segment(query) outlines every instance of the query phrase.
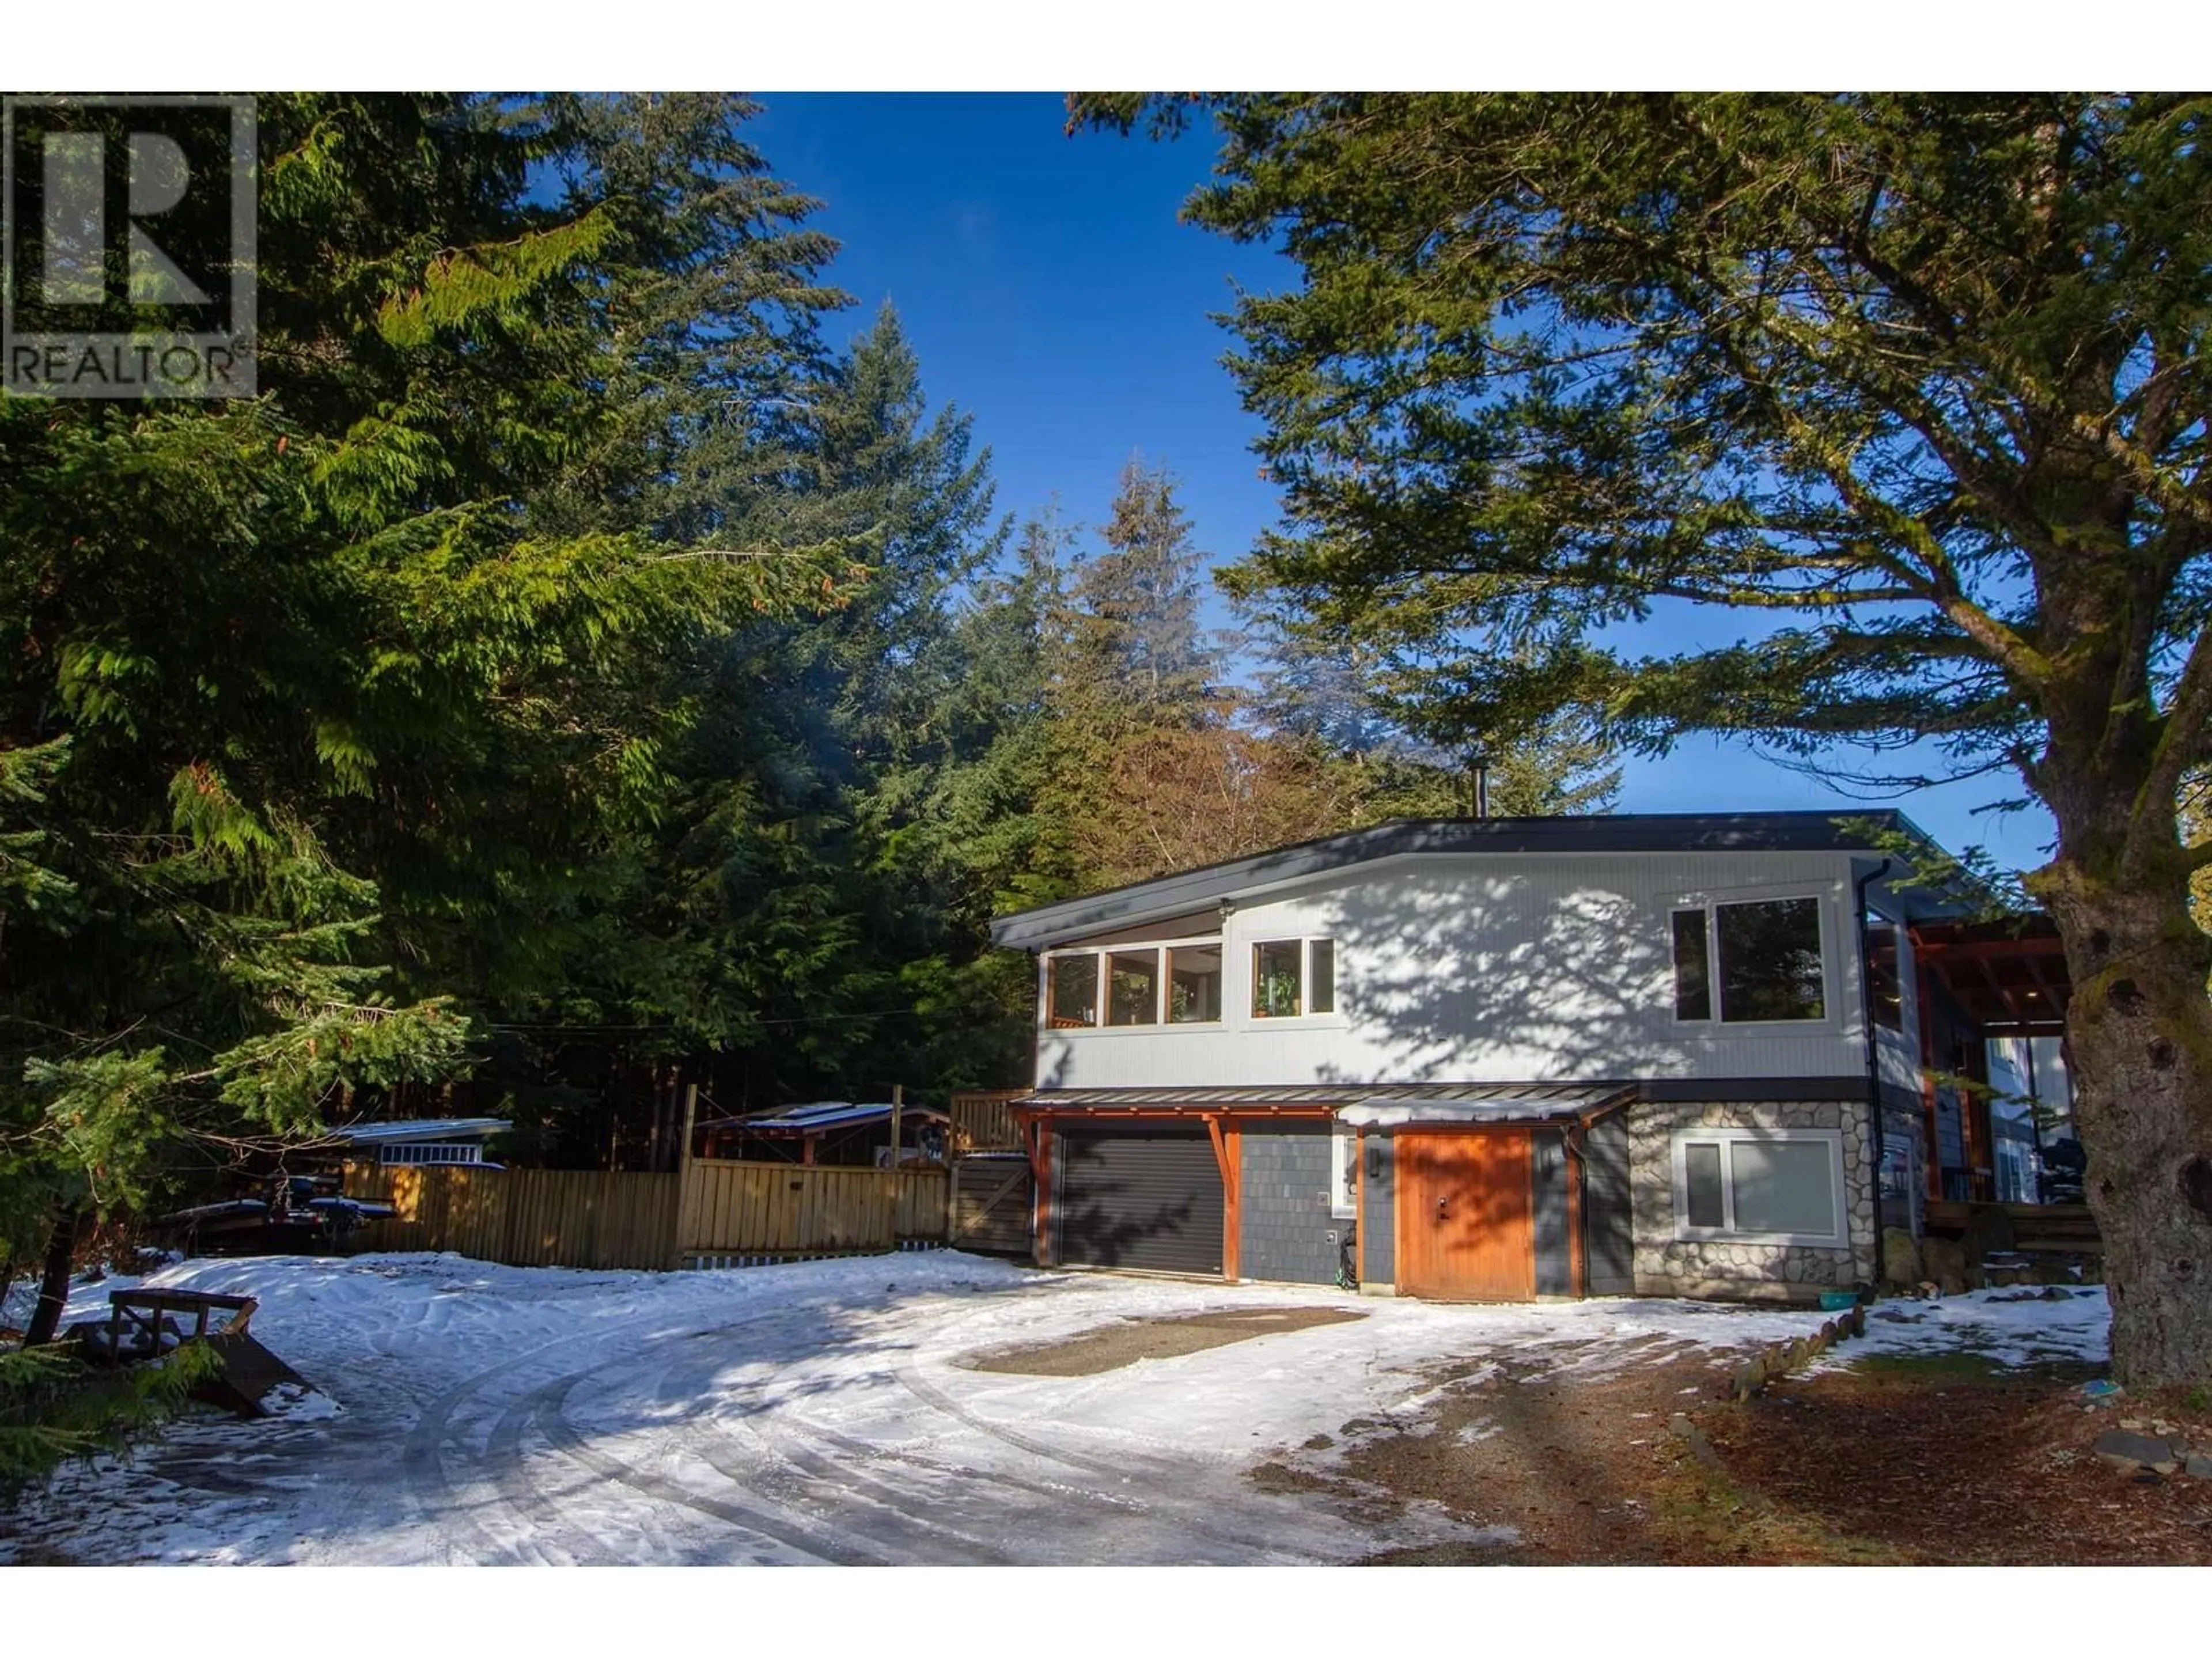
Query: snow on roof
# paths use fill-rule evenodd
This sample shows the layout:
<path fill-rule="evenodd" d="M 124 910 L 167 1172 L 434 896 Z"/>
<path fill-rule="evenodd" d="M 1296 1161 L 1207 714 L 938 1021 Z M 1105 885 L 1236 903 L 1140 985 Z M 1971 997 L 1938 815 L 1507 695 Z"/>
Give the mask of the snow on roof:
<path fill-rule="evenodd" d="M 450 1118 L 365 1123 L 334 1128 L 328 1133 L 331 1139 L 350 1144 L 380 1145 L 461 1140 L 483 1138 L 509 1129 L 509 1121 L 488 1118 Z"/>
<path fill-rule="evenodd" d="M 830 1128 L 852 1127 L 889 1119 L 894 1109 L 892 1103 L 853 1103 L 831 1101 L 793 1106 L 765 1115 L 742 1120 L 737 1127 L 748 1133 L 778 1134 L 809 1134 Z M 947 1114 L 915 1104 L 898 1108 L 904 1118 L 950 1121 Z"/>

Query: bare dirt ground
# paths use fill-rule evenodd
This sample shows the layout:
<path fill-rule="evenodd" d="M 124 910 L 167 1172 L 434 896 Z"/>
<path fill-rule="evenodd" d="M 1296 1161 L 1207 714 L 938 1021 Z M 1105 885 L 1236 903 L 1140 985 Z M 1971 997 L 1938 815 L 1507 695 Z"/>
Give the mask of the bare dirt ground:
<path fill-rule="evenodd" d="M 2192 1438 L 2212 1441 L 2212 1421 L 2180 1401 L 2139 1401 L 2085 1409 L 2079 1392 L 2091 1369 L 2054 1365 L 2008 1372 L 1959 1358 L 1875 1360 L 1775 1389 L 1737 1413 L 1713 1413 L 1707 1430 L 1731 1480 L 1786 1512 L 1839 1534 L 1880 1543 L 1908 1561 L 1955 1564 L 2212 1565 L 2212 1481 L 2120 1474 L 2091 1452 L 2098 1434 L 2139 1412 L 2197 1431 Z"/>
<path fill-rule="evenodd" d="M 1317 1436 L 1301 1450 L 1332 1455 L 1327 1474 L 1291 1457 L 1261 1468 L 1254 1477 L 1264 1486 L 1322 1492 L 1340 1478 L 1409 1502 L 1433 1502 L 1453 1512 L 1514 1527 L 1522 1538 L 1512 1548 L 1470 1550 L 1450 1545 L 1382 1553 L 1369 1559 L 1375 1565 L 1492 1565 L 1644 1564 L 1741 1559 L 1697 1547 L 1670 1519 L 1693 1485 L 1682 1445 L 1668 1432 L 1670 1417 L 1686 1407 L 1712 1407 L 1724 1396 L 1726 1370 L 1709 1353 L 1655 1356 L 1623 1376 L 1560 1375 L 1555 1355 L 1437 1373 L 1440 1392 L 1424 1419 L 1379 1432 L 1371 1420 L 1349 1419 L 1339 1437 Z"/>
<path fill-rule="evenodd" d="M 2212 1564 L 2212 1481 L 2124 1476 L 2093 1455 L 2091 1443 L 2123 1417 L 2153 1414 L 2212 1439 L 2212 1418 L 2176 1398 L 2085 1409 L 2079 1388 L 2093 1367 L 2051 1364 L 2009 1370 L 1966 1354 L 1925 1358 L 1869 1357 L 1846 1368 L 1780 1383 L 1749 1402 L 1731 1401 L 1708 1356 L 1684 1356 L 1608 1378 L 1551 1378 L 1510 1366 L 1444 1384 L 1424 1419 L 1377 1437 L 1358 1420 L 1345 1425 L 1358 1443 L 1336 1450 L 1327 1474 L 1281 1459 L 1255 1474 L 1264 1486 L 1324 1492 L 1334 1479 L 1517 1527 L 1522 1541 L 1505 1551 L 1439 1545 L 1373 1555 L 1372 1565 L 1775 1564 Z M 1669 1424 L 1684 1413 L 1711 1447 L 1702 1459 Z"/>

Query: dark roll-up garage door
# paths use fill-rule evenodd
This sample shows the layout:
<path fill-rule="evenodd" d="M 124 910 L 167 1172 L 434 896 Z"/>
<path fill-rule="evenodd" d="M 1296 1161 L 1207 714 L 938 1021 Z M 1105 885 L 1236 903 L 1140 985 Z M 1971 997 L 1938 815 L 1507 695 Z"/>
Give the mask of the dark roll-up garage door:
<path fill-rule="evenodd" d="M 1222 1273 L 1224 1206 L 1222 1184 L 1210 1137 L 1202 1127 L 1194 1132 L 1147 1126 L 1125 1133 L 1096 1127 L 1066 1129 L 1060 1200 L 1061 1260 L 1067 1264 L 1200 1273 Z"/>

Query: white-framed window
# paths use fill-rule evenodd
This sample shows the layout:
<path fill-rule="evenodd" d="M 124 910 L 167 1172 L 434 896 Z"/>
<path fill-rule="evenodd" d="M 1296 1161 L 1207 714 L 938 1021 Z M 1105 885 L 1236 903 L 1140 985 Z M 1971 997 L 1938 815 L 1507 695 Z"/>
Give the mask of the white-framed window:
<path fill-rule="evenodd" d="M 1681 1239 L 1726 1239 L 1835 1247 L 1844 1243 L 1844 1190 L 1841 1133 L 1833 1130 L 1701 1128 L 1680 1131 L 1672 1140 L 1675 1234 Z"/>
<path fill-rule="evenodd" d="M 1257 941 L 1251 947 L 1251 1013 L 1254 1019 L 1283 1018 L 1334 1013 L 1335 1002 L 1336 963 L 1333 938 L 1310 937 Z"/>
<path fill-rule="evenodd" d="M 1334 1218 L 1348 1218 L 1357 1216 L 1359 1165 L 1358 1132 L 1352 1126 L 1333 1121 L 1330 1144 L 1331 1157 L 1329 1186 L 1330 1212 Z"/>
<path fill-rule="evenodd" d="M 1817 896 L 1790 896 L 1679 906 L 1671 912 L 1674 1014 L 1677 1021 L 1734 1024 L 1812 1023 L 1827 1018 L 1823 902 Z"/>
<path fill-rule="evenodd" d="M 1223 945 L 1216 937 L 1051 951 L 1044 957 L 1042 973 L 1044 1025 L 1056 1030 L 1219 1023 L 1223 1008 Z"/>

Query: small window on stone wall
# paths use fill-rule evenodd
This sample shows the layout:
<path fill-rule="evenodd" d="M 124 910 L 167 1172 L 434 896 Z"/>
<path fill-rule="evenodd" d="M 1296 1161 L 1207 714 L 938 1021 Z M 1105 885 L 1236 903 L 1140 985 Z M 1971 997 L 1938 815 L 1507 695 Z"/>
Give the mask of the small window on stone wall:
<path fill-rule="evenodd" d="M 1685 1239 L 1721 1238 L 1834 1246 L 1843 1243 L 1843 1176 L 1840 1133 L 1832 1130 L 1700 1129 L 1682 1132 L 1674 1140 L 1674 1174 L 1677 1236 Z"/>

